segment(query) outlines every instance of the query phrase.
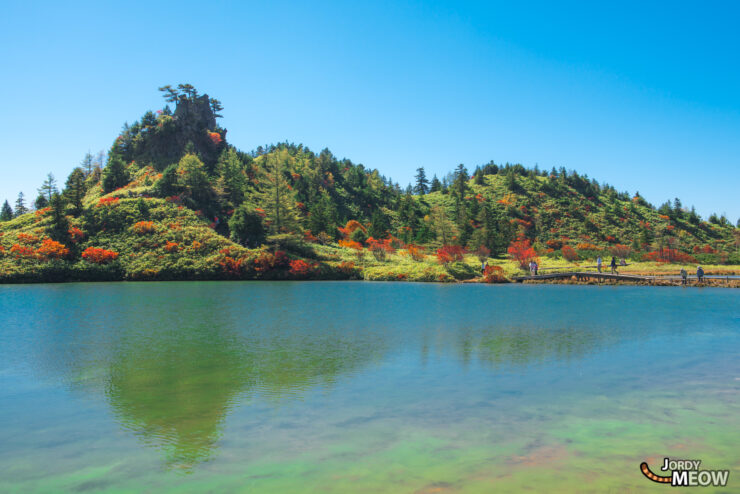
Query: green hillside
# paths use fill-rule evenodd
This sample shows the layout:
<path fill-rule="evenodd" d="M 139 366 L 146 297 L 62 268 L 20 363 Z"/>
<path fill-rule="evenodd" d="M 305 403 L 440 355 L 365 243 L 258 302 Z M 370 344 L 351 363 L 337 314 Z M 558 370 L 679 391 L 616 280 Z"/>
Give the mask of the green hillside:
<path fill-rule="evenodd" d="M 216 100 L 200 94 L 190 85 L 161 88 L 170 107 L 146 114 L 116 137 L 103 168 L 88 156 L 81 167 L 74 169 L 59 192 L 51 176 L 43 185 L 31 211 L 26 211 L 23 199 L 3 206 L 0 224 L 0 281 L 227 279 L 342 279 L 349 278 L 442 281 L 473 278 L 485 256 L 510 275 L 519 267 L 505 260 L 512 242 L 546 262 L 577 262 L 614 255 L 638 262 L 669 263 L 740 264 L 740 231 L 723 217 L 711 216 L 707 222 L 676 200 L 655 209 L 637 194 L 628 194 L 564 169 L 547 171 L 529 170 L 519 165 L 488 164 L 469 171 L 461 165 L 445 179 L 428 181 L 420 168 L 415 187 L 404 190 L 376 171 L 334 156 L 326 149 L 317 154 L 303 146 L 285 143 L 244 153 L 226 141 L 226 131 L 216 123 L 223 106 Z"/>

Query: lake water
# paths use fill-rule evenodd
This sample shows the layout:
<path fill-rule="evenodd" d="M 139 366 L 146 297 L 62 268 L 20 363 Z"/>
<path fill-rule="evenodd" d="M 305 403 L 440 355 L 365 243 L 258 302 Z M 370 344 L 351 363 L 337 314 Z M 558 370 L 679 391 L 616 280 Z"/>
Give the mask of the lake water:
<path fill-rule="evenodd" d="M 740 291 L 731 289 L 536 285 L 456 285 L 346 282 L 191 282 L 34 285 L 0 286 L 0 492 L 265 492 L 374 493 L 517 492 L 617 492 L 667 489 L 642 477 L 638 464 L 646 460 L 657 474 L 664 457 L 703 459 L 702 468 L 733 469 L 726 493 L 740 490 Z"/>

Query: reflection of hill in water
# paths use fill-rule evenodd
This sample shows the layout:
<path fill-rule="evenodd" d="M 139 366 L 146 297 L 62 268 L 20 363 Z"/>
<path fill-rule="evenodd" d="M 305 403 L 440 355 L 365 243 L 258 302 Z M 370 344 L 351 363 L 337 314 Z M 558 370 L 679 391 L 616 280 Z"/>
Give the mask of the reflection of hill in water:
<path fill-rule="evenodd" d="M 170 337 L 155 338 L 153 334 L 146 340 L 130 345 L 112 361 L 107 393 L 110 403 L 122 425 L 143 438 L 144 442 L 163 449 L 169 466 L 186 469 L 209 457 L 219 439 L 222 422 L 239 394 L 260 394 L 264 400 L 275 404 L 305 392 L 316 386 L 329 385 L 343 375 L 351 372 L 378 355 L 366 341 L 286 341 L 278 337 L 267 340 L 234 340 L 217 331 L 204 328 L 192 330 L 200 334 L 195 338 Z"/>

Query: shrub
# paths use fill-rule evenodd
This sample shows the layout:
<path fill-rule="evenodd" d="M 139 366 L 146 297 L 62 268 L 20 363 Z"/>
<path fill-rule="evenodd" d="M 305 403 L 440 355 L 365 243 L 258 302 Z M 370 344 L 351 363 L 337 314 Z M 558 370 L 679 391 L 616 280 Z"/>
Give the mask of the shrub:
<path fill-rule="evenodd" d="M 166 251 L 171 253 L 173 252 L 177 252 L 179 249 L 179 244 L 175 242 L 167 241 L 165 246 L 164 247 Z"/>
<path fill-rule="evenodd" d="M 490 255 L 491 252 L 490 249 L 483 245 L 480 245 L 476 251 L 476 254 L 480 262 L 482 263 L 486 261 Z"/>
<path fill-rule="evenodd" d="M 425 257 L 424 248 L 420 246 L 410 244 L 406 247 L 409 254 L 414 261 L 423 261 Z"/>
<path fill-rule="evenodd" d="M 561 251 L 563 256 L 567 261 L 572 262 L 573 262 L 579 259 L 579 257 L 576 251 L 571 247 L 567 245 L 566 245 L 562 247 Z"/>
<path fill-rule="evenodd" d="M 28 259 L 32 259 L 36 257 L 36 253 L 33 248 L 16 244 L 11 247 L 10 252 L 18 259 L 23 258 Z"/>
<path fill-rule="evenodd" d="M 310 264 L 303 260 L 291 260 L 290 263 L 290 267 L 289 271 L 291 275 L 302 277 L 308 275 L 315 267 L 316 265 Z"/>
<path fill-rule="evenodd" d="M 21 242 L 29 244 L 33 243 L 37 243 L 40 240 L 39 237 L 33 234 L 22 232 L 20 232 L 16 234 L 17 239 Z"/>
<path fill-rule="evenodd" d="M 154 233 L 156 230 L 156 228 L 153 221 L 140 221 L 131 226 L 134 233 L 142 235 L 147 234 Z"/>
<path fill-rule="evenodd" d="M 368 246 L 368 250 L 370 250 L 374 256 L 378 261 L 384 261 L 386 257 L 386 254 L 394 253 L 395 249 L 392 244 L 394 238 L 390 237 L 384 240 L 377 240 L 370 236 L 367 241 Z"/>
<path fill-rule="evenodd" d="M 59 242 L 55 241 L 51 239 L 45 239 L 42 244 L 37 250 L 39 257 L 46 259 L 60 259 L 68 256 L 70 252 L 68 248 L 63 244 Z"/>
<path fill-rule="evenodd" d="M 119 197 L 102 197 L 104 198 L 100 198 L 97 205 L 97 207 L 117 204 L 119 201 Z"/>
<path fill-rule="evenodd" d="M 288 265 L 288 259 L 286 255 L 283 251 L 277 251 L 273 254 L 269 252 L 262 252 L 254 261 L 254 269 L 259 273 L 264 273 L 274 269 L 284 267 Z"/>
<path fill-rule="evenodd" d="M 85 236 L 84 232 L 80 229 L 75 227 L 72 227 L 68 229 L 69 239 L 70 237 L 71 242 L 76 243 L 77 243 L 82 240 Z"/>
<path fill-rule="evenodd" d="M 618 258 L 627 259 L 630 255 L 632 251 L 631 247 L 626 245 L 620 244 L 616 244 L 610 248 L 610 251 L 613 256 Z"/>
<path fill-rule="evenodd" d="M 674 263 L 697 263 L 696 259 L 690 255 L 679 251 L 675 249 L 664 248 L 657 251 L 647 253 L 643 256 L 643 260 L 655 262 Z"/>
<path fill-rule="evenodd" d="M 453 262 L 462 261 L 464 257 L 464 251 L 461 246 L 453 245 L 445 245 L 436 251 L 436 256 L 439 263 L 446 266 Z"/>
<path fill-rule="evenodd" d="M 119 254 L 116 252 L 101 248 L 89 247 L 82 252 L 82 258 L 88 262 L 96 264 L 106 264 L 118 258 Z"/>
<path fill-rule="evenodd" d="M 507 251 L 513 260 L 517 261 L 521 269 L 527 269 L 530 262 L 538 259 L 536 252 L 531 246 L 529 240 L 521 237 L 511 243 L 508 248 Z"/>
<path fill-rule="evenodd" d="M 487 283 L 498 283 L 506 281 L 504 276 L 503 269 L 499 266 L 486 266 L 483 275 L 482 280 Z"/>

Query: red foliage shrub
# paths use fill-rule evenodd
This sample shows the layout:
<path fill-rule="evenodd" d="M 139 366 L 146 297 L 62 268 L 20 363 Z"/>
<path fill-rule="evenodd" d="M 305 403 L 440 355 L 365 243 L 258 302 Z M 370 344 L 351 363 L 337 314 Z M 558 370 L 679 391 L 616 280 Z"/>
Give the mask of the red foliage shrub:
<path fill-rule="evenodd" d="M 171 253 L 173 252 L 177 252 L 179 249 L 179 244 L 175 242 L 167 241 L 165 246 L 164 249 Z"/>
<path fill-rule="evenodd" d="M 304 233 L 304 241 L 311 243 L 317 243 L 318 241 L 317 237 L 312 234 L 311 230 L 306 230 Z"/>
<path fill-rule="evenodd" d="M 36 257 L 36 253 L 33 248 L 16 244 L 11 247 L 10 251 L 17 259 L 24 258 L 28 259 L 32 259 Z"/>
<path fill-rule="evenodd" d="M 717 252 L 717 251 L 708 244 L 707 244 L 702 247 L 698 246 L 693 247 L 693 252 L 696 253 L 713 254 Z"/>
<path fill-rule="evenodd" d="M 306 276 L 315 268 L 316 264 L 310 264 L 303 260 L 291 260 L 290 263 L 290 268 L 289 272 L 295 276 Z"/>
<path fill-rule="evenodd" d="M 368 250 L 370 250 L 376 259 L 380 261 L 385 259 L 387 254 L 394 253 L 395 249 L 392 244 L 393 244 L 393 239 L 392 237 L 382 240 L 377 240 L 372 237 L 369 237 L 366 242 L 368 245 Z"/>
<path fill-rule="evenodd" d="M 464 250 L 461 246 L 453 245 L 445 245 L 436 251 L 436 256 L 439 263 L 445 265 L 455 261 L 462 261 L 464 257 Z"/>
<path fill-rule="evenodd" d="M 690 255 L 671 248 L 664 248 L 657 251 L 648 253 L 643 256 L 643 260 L 655 262 L 674 263 L 697 263 L 696 259 Z"/>
<path fill-rule="evenodd" d="M 60 259 L 68 256 L 70 252 L 68 248 L 62 243 L 49 239 L 45 239 L 42 244 L 37 250 L 37 254 L 44 259 Z"/>
<path fill-rule="evenodd" d="M 593 250 L 597 251 L 602 249 L 598 246 L 592 243 L 584 242 L 585 243 L 580 243 L 575 247 L 579 250 Z"/>
<path fill-rule="evenodd" d="M 563 247 L 563 243 L 561 240 L 553 239 L 547 241 L 546 240 L 546 245 L 550 248 L 557 250 Z"/>
<path fill-rule="evenodd" d="M 97 264 L 105 264 L 114 260 L 120 255 L 116 252 L 101 248 L 89 247 L 83 251 L 82 256 L 83 259 L 89 262 Z"/>
<path fill-rule="evenodd" d="M 226 256 L 218 262 L 222 270 L 226 274 L 232 276 L 238 276 L 241 272 L 244 259 L 236 259 L 229 256 Z"/>
<path fill-rule="evenodd" d="M 607 235 L 605 238 L 606 241 L 610 243 L 616 243 L 617 241 L 617 239 L 613 236 L 611 235 Z"/>
<path fill-rule="evenodd" d="M 511 243 L 507 250 L 512 259 L 519 263 L 520 268 L 527 269 L 530 262 L 538 259 L 536 251 L 532 248 L 529 240 L 521 237 Z"/>
<path fill-rule="evenodd" d="M 562 247 L 561 251 L 563 256 L 567 261 L 571 262 L 575 261 L 579 259 L 579 257 L 576 251 L 571 247 L 567 245 L 566 245 Z"/>
<path fill-rule="evenodd" d="M 355 230 L 359 229 L 363 231 L 363 233 L 367 233 L 366 228 L 356 220 L 349 220 L 346 224 L 344 228 L 340 227 L 338 229 L 345 239 L 349 237 Z"/>
<path fill-rule="evenodd" d="M 98 207 L 102 206 L 111 205 L 115 204 L 119 202 L 119 197 L 103 197 L 105 198 L 100 198 L 99 201 L 97 205 Z"/>
<path fill-rule="evenodd" d="M 352 262 L 348 262 L 344 261 L 340 263 L 337 265 L 338 269 L 346 274 L 351 275 L 355 273 L 356 272 L 356 268 L 354 263 Z"/>

